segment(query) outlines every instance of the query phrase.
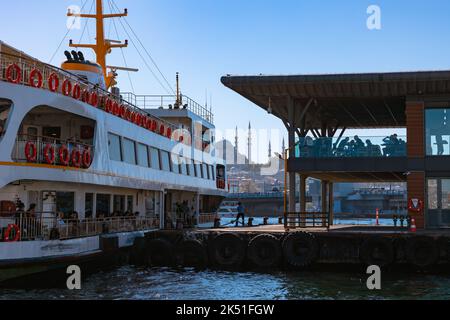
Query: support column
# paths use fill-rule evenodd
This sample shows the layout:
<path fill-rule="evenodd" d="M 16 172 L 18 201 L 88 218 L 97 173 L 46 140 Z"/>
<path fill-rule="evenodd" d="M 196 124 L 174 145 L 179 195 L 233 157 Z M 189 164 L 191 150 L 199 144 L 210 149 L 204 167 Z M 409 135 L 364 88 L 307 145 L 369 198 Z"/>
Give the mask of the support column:
<path fill-rule="evenodd" d="M 165 192 L 164 190 L 160 192 L 160 228 L 161 230 L 165 230 L 166 229 L 165 220 L 166 219 L 165 214 Z"/>
<path fill-rule="evenodd" d="M 321 208 L 322 214 L 325 213 L 327 213 L 328 209 L 328 203 L 327 199 L 328 195 L 328 181 L 321 180 Z M 326 225 L 326 219 L 324 218 L 322 218 L 322 226 L 325 227 Z"/>
<path fill-rule="evenodd" d="M 288 105 L 289 127 L 289 159 L 295 159 L 295 141 L 296 131 L 295 118 L 294 101 L 292 97 L 288 97 Z M 295 172 L 289 172 L 289 212 L 296 212 L 296 176 Z"/>
<path fill-rule="evenodd" d="M 329 196 L 328 194 L 329 200 L 329 225 L 332 226 L 334 225 L 334 184 L 333 182 L 329 182 L 329 187 L 328 185 L 329 192 Z"/>
<path fill-rule="evenodd" d="M 300 212 L 303 213 L 307 211 L 306 206 L 306 186 L 307 176 L 303 175 L 300 175 L 300 189 L 299 187 L 300 196 L 299 200 L 300 206 Z"/>
<path fill-rule="evenodd" d="M 198 226 L 199 223 L 200 211 L 200 194 L 197 193 L 196 195 L 195 204 L 195 220 Z"/>

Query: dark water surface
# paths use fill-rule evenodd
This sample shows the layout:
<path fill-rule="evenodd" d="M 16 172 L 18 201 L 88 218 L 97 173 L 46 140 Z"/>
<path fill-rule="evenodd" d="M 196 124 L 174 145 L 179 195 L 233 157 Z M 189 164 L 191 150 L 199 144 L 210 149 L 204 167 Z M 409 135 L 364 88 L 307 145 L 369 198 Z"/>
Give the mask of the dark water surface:
<path fill-rule="evenodd" d="M 366 287 L 366 275 L 356 273 L 306 272 L 287 273 L 281 272 L 270 274 L 225 272 L 219 271 L 205 271 L 199 272 L 188 269 L 179 270 L 165 269 L 142 269 L 130 267 L 124 267 L 113 271 L 94 275 L 84 280 L 82 291 L 72 292 L 60 289 L 44 290 L 0 290 L 0 299 L 101 299 L 114 300 L 118 299 L 135 300 L 201 300 L 205 299 L 220 300 L 242 299 L 269 300 L 304 299 L 446 299 L 450 299 L 450 276 L 434 276 L 421 274 L 395 275 L 384 275 L 382 281 L 382 290 L 377 292 L 369 291 Z"/>

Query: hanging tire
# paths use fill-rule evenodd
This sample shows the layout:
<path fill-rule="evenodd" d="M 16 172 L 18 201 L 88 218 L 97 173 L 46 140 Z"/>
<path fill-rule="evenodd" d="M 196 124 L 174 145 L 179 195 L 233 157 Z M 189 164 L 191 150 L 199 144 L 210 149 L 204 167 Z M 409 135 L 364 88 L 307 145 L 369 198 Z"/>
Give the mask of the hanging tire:
<path fill-rule="evenodd" d="M 150 266 L 159 267 L 168 267 L 173 265 L 174 259 L 174 248 L 172 244 L 168 241 L 163 239 L 157 239 L 148 241 L 148 247 L 147 252 L 148 258 L 147 260 Z"/>
<path fill-rule="evenodd" d="M 268 234 L 263 234 L 255 237 L 250 241 L 248 248 L 248 252 L 247 256 L 252 264 L 259 268 L 272 268 L 278 266 L 281 260 L 282 254 L 281 245 L 279 240 L 275 236 Z"/>
<path fill-rule="evenodd" d="M 384 238 L 376 237 L 366 239 L 360 248 L 360 259 L 364 264 L 369 266 L 374 265 L 381 267 L 385 267 L 390 265 L 394 262 L 395 258 L 395 253 L 393 244 L 391 240 Z"/>
<path fill-rule="evenodd" d="M 438 262 L 440 253 L 438 243 L 431 238 L 425 237 L 415 237 L 409 239 L 406 246 L 406 257 L 408 262 L 413 265 L 420 268 L 426 268 L 432 266 Z"/>
<path fill-rule="evenodd" d="M 211 254 L 212 259 L 218 267 L 230 268 L 239 267 L 243 262 L 245 258 L 246 248 L 244 241 L 236 234 L 232 233 L 223 233 L 215 237 L 211 244 L 212 251 Z"/>
<path fill-rule="evenodd" d="M 208 263 L 208 256 L 206 248 L 202 242 L 198 240 L 186 240 L 182 242 L 177 246 L 177 256 L 182 267 L 186 267 L 199 268 L 203 268 L 207 267 Z"/>
<path fill-rule="evenodd" d="M 304 268 L 309 266 L 313 264 L 318 259 L 319 255 L 319 245 L 317 240 L 313 234 L 302 232 L 298 232 L 289 234 L 284 240 L 282 245 L 284 258 L 289 265 L 296 267 Z"/>
<path fill-rule="evenodd" d="M 130 261 L 133 265 L 140 266 L 145 265 L 148 260 L 147 252 L 146 247 L 147 249 L 147 242 L 145 238 L 143 237 L 139 237 L 134 240 L 134 243 L 130 253 Z"/>

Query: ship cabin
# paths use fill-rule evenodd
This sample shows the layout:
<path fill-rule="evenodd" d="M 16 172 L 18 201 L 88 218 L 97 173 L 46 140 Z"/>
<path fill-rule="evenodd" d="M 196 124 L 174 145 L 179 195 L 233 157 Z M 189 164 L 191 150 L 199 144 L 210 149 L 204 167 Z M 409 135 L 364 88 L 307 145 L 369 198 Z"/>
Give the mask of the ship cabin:
<path fill-rule="evenodd" d="M 357 74 L 271 76 L 226 76 L 221 79 L 223 84 L 283 121 L 289 133 L 288 165 L 289 185 L 289 204 L 286 215 L 289 226 L 302 226 L 313 213 L 306 213 L 306 198 L 305 191 L 306 179 L 313 178 L 320 180 L 322 185 L 322 210 L 315 217 L 329 226 L 333 224 L 333 184 L 351 182 L 371 183 L 398 182 L 407 184 L 408 202 L 407 214 L 419 229 L 450 228 L 450 71 L 412 72 Z M 370 129 L 382 129 L 382 136 L 371 136 L 363 132 Z M 345 134 L 355 128 L 359 134 Z M 296 191 L 300 191 L 299 199 L 296 199 Z M 296 213 L 296 205 L 299 201 L 300 205 Z M 374 217 L 377 208 L 372 208 Z"/>
<path fill-rule="evenodd" d="M 97 220 L 110 218 L 112 224 L 114 218 L 139 217 L 142 229 L 154 228 L 158 229 L 175 228 L 181 224 L 192 226 L 213 225 L 215 218 L 215 210 L 227 193 L 225 163 L 214 155 L 214 123 L 212 112 L 181 93 L 173 96 L 140 96 L 129 93 L 121 93 L 116 85 L 107 91 L 101 65 L 85 60 L 81 52 L 66 52 L 66 59 L 59 68 L 42 62 L 0 41 L 0 242 L 7 226 L 14 224 L 14 216 L 33 207 L 33 214 L 53 228 L 58 219 L 83 221 L 87 223 L 83 234 L 68 233 L 60 238 L 70 238 L 99 232 Z M 189 220 L 181 210 L 190 212 Z M 15 222 L 22 229 L 22 222 Z M 22 241 L 26 236 L 21 232 Z"/>

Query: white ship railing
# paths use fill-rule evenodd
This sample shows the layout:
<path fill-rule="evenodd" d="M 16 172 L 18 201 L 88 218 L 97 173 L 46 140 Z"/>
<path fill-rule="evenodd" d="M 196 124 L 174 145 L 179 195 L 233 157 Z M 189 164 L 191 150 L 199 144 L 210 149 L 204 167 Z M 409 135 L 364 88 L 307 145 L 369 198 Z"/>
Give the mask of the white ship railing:
<path fill-rule="evenodd" d="M 72 153 L 77 150 L 82 158 L 85 151 L 90 151 L 90 158 L 91 162 L 94 157 L 94 146 L 71 140 L 55 139 L 57 138 L 28 135 L 17 135 L 16 142 L 13 150 L 12 157 L 13 161 L 20 162 L 31 162 L 27 159 L 26 152 L 27 144 L 32 143 L 36 148 L 36 160 L 32 163 L 43 164 L 48 164 L 45 158 L 44 152 L 47 146 L 51 146 L 54 150 L 55 158 L 54 165 L 66 166 L 73 167 L 72 159 Z M 65 164 L 62 158 L 61 160 L 59 152 L 64 145 L 67 149 L 69 154 L 69 163 Z M 80 167 L 87 168 L 90 166 L 84 166 L 80 158 Z"/>
<path fill-rule="evenodd" d="M 0 52 L 0 80 L 8 82 L 7 75 L 7 70 L 10 66 L 17 65 L 20 69 L 20 80 L 18 84 L 27 86 L 31 86 L 30 75 L 33 70 L 36 69 L 42 74 L 42 85 L 41 90 L 45 90 L 50 92 L 49 85 L 49 79 L 52 74 L 56 74 L 59 80 L 59 86 L 56 92 L 61 93 L 62 84 L 65 80 L 69 80 L 73 87 L 76 83 L 81 87 L 81 91 L 86 90 L 90 93 L 96 93 L 100 102 L 100 97 L 105 97 L 125 106 L 132 111 L 147 117 L 161 124 L 166 128 L 171 128 L 173 132 L 179 127 L 167 121 L 154 116 L 144 110 L 142 110 L 130 102 L 125 100 L 121 97 L 116 96 L 107 91 L 100 88 L 96 85 L 89 82 L 81 78 L 76 75 L 51 65 L 41 62 L 37 60 L 33 60 L 18 56 Z M 12 75 L 13 80 L 18 79 L 18 75 L 13 70 Z M 99 108 L 104 109 L 104 107 L 99 104 Z M 34 83 L 37 83 L 37 76 L 36 78 Z"/>
<path fill-rule="evenodd" d="M 52 240 L 62 240 L 87 237 L 98 235 L 125 232 L 141 231 L 155 229 L 159 229 L 159 219 L 152 217 L 120 217 L 104 218 L 82 219 L 58 219 L 54 213 L 42 213 L 36 218 L 28 217 L 24 214 L 12 217 L 4 217 L 0 218 L 0 241 L 5 241 L 6 232 L 9 226 L 17 226 L 19 233 L 19 241 Z M 11 229 L 9 239 L 15 239 L 15 230 Z"/>
<path fill-rule="evenodd" d="M 142 109 L 154 109 L 158 108 L 169 109 L 176 109 L 176 102 L 177 98 L 176 95 L 136 95 L 127 91 L 126 93 L 122 93 L 125 99 L 138 107 Z M 214 124 L 214 116 L 211 110 L 209 110 L 192 99 L 182 94 L 180 98 L 181 99 L 179 109 L 186 109 L 199 116 L 207 121 L 212 124 Z"/>

